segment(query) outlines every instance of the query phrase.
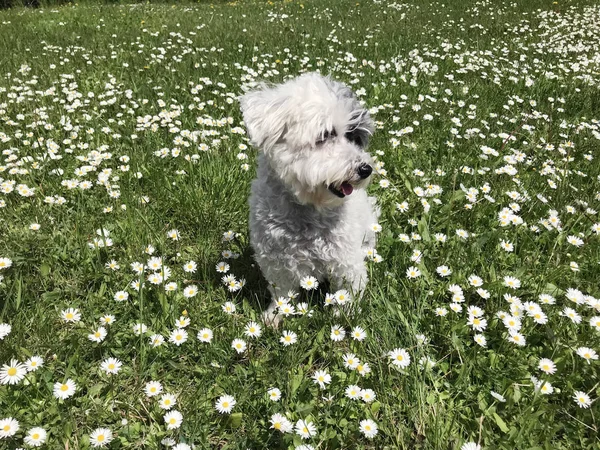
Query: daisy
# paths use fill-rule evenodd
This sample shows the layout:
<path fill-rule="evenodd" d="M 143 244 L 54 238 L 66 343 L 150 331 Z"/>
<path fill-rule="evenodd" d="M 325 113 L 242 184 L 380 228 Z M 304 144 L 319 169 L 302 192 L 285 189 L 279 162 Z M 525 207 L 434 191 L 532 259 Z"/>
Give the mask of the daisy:
<path fill-rule="evenodd" d="M 98 428 L 90 434 L 90 442 L 93 447 L 103 447 L 107 445 L 112 441 L 113 437 L 111 430 L 106 428 Z"/>
<path fill-rule="evenodd" d="M 27 367 L 23 364 L 12 358 L 9 364 L 4 364 L 0 370 L 0 383 L 5 384 L 11 384 L 11 385 L 19 383 L 26 376 L 27 372 Z"/>
<path fill-rule="evenodd" d="M 280 414 L 273 414 L 270 419 L 271 427 L 269 427 L 284 433 L 289 433 L 293 431 L 293 424 L 284 416 Z"/>
<path fill-rule="evenodd" d="M 109 325 L 113 324 L 115 320 L 115 316 L 111 315 L 105 315 L 100 318 L 100 323 L 103 324 Z"/>
<path fill-rule="evenodd" d="M 504 278 L 504 282 L 505 286 L 506 286 L 513 289 L 518 289 L 521 285 L 521 284 L 520 280 L 514 277 L 510 276 L 505 276 Z"/>
<path fill-rule="evenodd" d="M 366 338 L 366 334 L 365 330 L 360 327 L 356 326 L 351 332 L 351 335 L 353 339 L 358 341 L 362 341 Z"/>
<path fill-rule="evenodd" d="M 590 326 L 596 330 L 596 331 L 600 331 L 600 316 L 595 316 L 590 319 Z"/>
<path fill-rule="evenodd" d="M 169 342 L 173 343 L 178 346 L 182 345 L 183 343 L 187 341 L 188 335 L 187 331 L 182 328 L 178 328 L 174 330 L 170 334 L 169 338 Z"/>
<path fill-rule="evenodd" d="M 334 298 L 337 304 L 342 305 L 343 305 L 351 301 L 351 298 L 347 290 L 339 290 L 334 294 Z"/>
<path fill-rule="evenodd" d="M 164 338 L 162 335 L 158 334 L 155 334 L 150 336 L 150 343 L 152 346 L 153 347 L 158 347 L 164 344 Z"/>
<path fill-rule="evenodd" d="M 189 261 L 183 266 L 183 270 L 188 273 L 195 273 L 197 269 L 197 265 L 196 262 L 192 261 Z"/>
<path fill-rule="evenodd" d="M 371 439 L 375 437 L 377 435 L 378 431 L 378 426 L 373 420 L 367 419 L 360 421 L 360 425 L 359 430 L 366 438 Z"/>
<path fill-rule="evenodd" d="M 103 341 L 106 337 L 107 335 L 107 329 L 101 326 L 95 331 L 91 334 L 88 335 L 88 339 L 93 342 L 99 343 Z"/>
<path fill-rule="evenodd" d="M 509 335 L 508 340 L 513 343 L 519 346 L 525 346 L 526 344 L 526 340 L 524 336 L 522 334 L 515 331 L 509 330 Z"/>
<path fill-rule="evenodd" d="M 451 275 L 452 274 L 452 270 L 447 266 L 443 265 L 436 268 L 436 272 L 442 277 L 446 277 Z"/>
<path fill-rule="evenodd" d="M 201 342 L 209 343 L 211 342 L 213 338 L 213 331 L 207 328 L 203 328 L 198 332 L 197 337 Z"/>
<path fill-rule="evenodd" d="M 580 315 L 573 309 L 566 306 L 560 314 L 569 318 L 573 323 L 577 324 L 581 323 L 582 319 Z"/>
<path fill-rule="evenodd" d="M 407 278 L 412 279 L 419 277 L 421 274 L 420 270 L 417 268 L 413 266 L 411 266 L 406 270 L 406 274 Z"/>
<path fill-rule="evenodd" d="M 125 291 L 117 291 L 114 296 L 114 300 L 120 302 L 125 301 L 129 298 L 129 294 Z"/>
<path fill-rule="evenodd" d="M 346 397 L 350 398 L 351 399 L 357 399 L 361 397 L 361 392 L 362 392 L 361 388 L 355 385 L 351 385 L 346 388 L 345 393 Z"/>
<path fill-rule="evenodd" d="M 0 439 L 5 438 L 11 437 L 16 434 L 20 427 L 18 421 L 11 417 L 7 417 L 9 418 L 0 419 Z"/>
<path fill-rule="evenodd" d="M 468 442 L 462 445 L 460 450 L 481 450 L 481 446 L 480 445 L 473 442 Z"/>
<path fill-rule="evenodd" d="M 39 356 L 33 356 L 30 358 L 24 363 L 26 367 L 28 372 L 32 372 L 37 370 L 38 369 L 43 366 L 44 362 L 43 358 Z"/>
<path fill-rule="evenodd" d="M 398 367 L 403 368 L 407 367 L 410 363 L 411 359 L 409 354 L 405 349 L 397 348 L 388 353 L 391 360 L 392 364 Z"/>
<path fill-rule="evenodd" d="M 4 257 L 2 258 L 0 258 L 0 270 L 2 270 L 10 268 L 12 265 L 12 260 L 8 258 Z"/>
<path fill-rule="evenodd" d="M 506 400 L 505 397 L 498 393 L 494 391 L 490 391 L 490 394 L 497 400 L 503 403 L 507 401 Z"/>
<path fill-rule="evenodd" d="M 191 450 L 191 446 L 185 443 L 178 443 L 172 447 L 172 450 Z"/>
<path fill-rule="evenodd" d="M 555 363 L 551 360 L 547 358 L 541 358 L 538 364 L 539 371 L 540 370 L 547 374 L 554 374 L 556 371 L 556 367 Z"/>
<path fill-rule="evenodd" d="M 30 429 L 24 439 L 25 443 L 29 446 L 34 447 L 38 447 L 44 444 L 47 438 L 47 434 L 46 430 L 40 427 L 37 427 Z"/>
<path fill-rule="evenodd" d="M 483 331 L 486 329 L 487 325 L 487 320 L 479 317 L 473 316 L 469 316 L 469 318 L 467 324 L 477 331 Z"/>
<path fill-rule="evenodd" d="M 175 395 L 166 393 L 162 395 L 159 401 L 159 407 L 163 409 L 168 410 L 175 406 L 177 402 Z"/>
<path fill-rule="evenodd" d="M 183 294 L 185 298 L 191 298 L 197 295 L 198 291 L 198 287 L 194 285 L 189 285 L 184 288 Z"/>
<path fill-rule="evenodd" d="M 101 369 L 105 371 L 109 375 L 113 374 L 117 374 L 120 370 L 122 365 L 121 361 L 115 358 L 107 358 L 106 360 L 102 362 L 101 367 Z"/>
<path fill-rule="evenodd" d="M 277 388 L 272 388 L 268 390 L 269 399 L 276 402 L 281 398 L 281 391 Z"/>
<path fill-rule="evenodd" d="M 330 337 L 332 341 L 337 342 L 341 341 L 345 338 L 346 332 L 341 326 L 337 325 L 333 326 L 332 325 Z"/>
<path fill-rule="evenodd" d="M 294 306 L 286 302 L 280 306 L 279 307 L 279 312 L 286 317 L 296 314 L 296 310 Z"/>
<path fill-rule="evenodd" d="M 11 325 L 4 323 L 0 323 L 0 340 L 3 340 L 5 337 L 9 335 L 12 329 Z M 1 282 L 1 278 L 0 276 L 0 280 Z"/>
<path fill-rule="evenodd" d="M 228 264 L 224 262 L 219 262 L 216 266 L 216 271 L 220 273 L 226 273 L 228 272 L 230 268 L 229 264 Z"/>
<path fill-rule="evenodd" d="M 180 318 L 175 321 L 175 326 L 178 328 L 185 328 L 190 324 L 190 320 L 189 317 L 185 317 L 186 311 L 184 311 L 184 315 L 180 316 Z"/>
<path fill-rule="evenodd" d="M 435 314 L 438 316 L 443 317 L 447 315 L 448 314 L 448 310 L 447 309 L 442 307 L 438 307 L 437 309 L 436 307 Z"/>
<path fill-rule="evenodd" d="M 343 357 L 345 367 L 354 370 L 360 363 L 359 359 L 355 355 L 351 353 L 346 353 Z"/>
<path fill-rule="evenodd" d="M 217 400 L 215 404 L 215 408 L 219 413 L 224 414 L 229 414 L 232 410 L 236 403 L 236 401 L 233 396 L 227 395 L 223 395 Z"/>
<path fill-rule="evenodd" d="M 224 312 L 228 314 L 232 314 L 235 313 L 236 309 L 236 307 L 234 303 L 231 302 L 227 302 L 221 306 Z"/>
<path fill-rule="evenodd" d="M 56 382 L 53 387 L 53 393 L 56 398 L 62 399 L 66 399 L 70 397 L 76 392 L 77 386 L 75 382 L 71 379 L 67 379 L 65 383 Z"/>
<path fill-rule="evenodd" d="M 80 313 L 79 313 L 78 309 L 70 308 L 67 309 L 62 311 L 61 310 L 61 315 L 62 319 L 66 322 L 76 322 L 80 321 L 81 317 Z"/>
<path fill-rule="evenodd" d="M 311 422 L 307 422 L 303 420 L 299 420 L 296 422 L 295 429 L 296 433 L 303 439 L 308 439 L 313 436 L 316 436 L 317 432 L 315 425 Z"/>
<path fill-rule="evenodd" d="M 240 339 L 234 339 L 232 342 L 231 347 L 236 350 L 237 353 L 243 353 L 246 349 L 247 345 L 245 341 Z"/>
<path fill-rule="evenodd" d="M 262 334 L 262 330 L 260 325 L 259 325 L 255 322 L 250 322 L 246 325 L 244 334 L 245 334 L 249 337 L 254 338 L 258 337 Z"/>
<path fill-rule="evenodd" d="M 487 290 L 480 288 L 476 290 L 477 294 L 482 298 L 487 300 L 488 299 L 490 298 L 491 294 Z"/>
<path fill-rule="evenodd" d="M 289 331 L 285 330 L 280 338 L 280 342 L 285 346 L 288 346 L 293 344 L 297 342 L 297 334 L 292 331 Z"/>
<path fill-rule="evenodd" d="M 152 397 L 158 395 L 162 392 L 163 388 L 160 382 L 156 381 L 150 381 L 145 385 L 144 390 L 147 397 Z"/>
<path fill-rule="evenodd" d="M 368 363 L 362 363 L 357 366 L 356 369 L 359 374 L 364 377 L 365 376 L 371 372 L 371 369 Z"/>
<path fill-rule="evenodd" d="M 592 402 L 589 396 L 589 395 L 584 392 L 580 391 L 576 391 L 573 395 L 573 399 L 574 399 L 576 404 L 581 408 L 582 408 L 588 409 Z M 0 431 L 1 429 L 2 424 L 0 421 Z"/>
<path fill-rule="evenodd" d="M 469 284 L 474 287 L 481 287 L 483 284 L 483 280 L 479 277 L 475 275 L 471 275 L 468 279 Z"/>
<path fill-rule="evenodd" d="M 375 392 L 371 389 L 362 389 L 360 395 L 361 399 L 366 403 L 369 403 L 375 400 L 376 396 Z"/>
<path fill-rule="evenodd" d="M 183 420 L 183 416 L 179 411 L 175 410 L 169 412 L 163 416 L 164 421 L 167 425 L 167 429 L 170 430 L 176 429 L 180 427 Z"/>
<path fill-rule="evenodd" d="M 306 290 L 312 290 L 317 289 L 319 284 L 316 278 L 315 278 L 311 276 L 308 276 L 301 279 L 300 284 L 301 287 Z"/>
<path fill-rule="evenodd" d="M 479 345 L 484 348 L 487 347 L 487 340 L 483 334 L 478 334 L 474 335 L 474 341 Z"/>
<path fill-rule="evenodd" d="M 321 389 L 325 389 L 327 385 L 331 383 L 331 375 L 326 372 L 328 371 L 323 370 L 319 370 L 314 373 L 312 377 L 314 381 L 315 384 L 319 384 L 319 385 Z"/>
<path fill-rule="evenodd" d="M 598 359 L 598 355 L 596 351 L 590 348 L 584 347 L 579 347 L 576 351 L 577 354 L 584 359 L 590 364 L 592 360 L 596 360 Z"/>

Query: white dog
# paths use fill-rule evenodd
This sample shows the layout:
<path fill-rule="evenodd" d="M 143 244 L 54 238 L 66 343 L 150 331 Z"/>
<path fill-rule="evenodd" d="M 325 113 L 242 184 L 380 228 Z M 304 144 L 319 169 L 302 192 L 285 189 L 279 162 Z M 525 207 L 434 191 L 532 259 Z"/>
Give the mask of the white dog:
<path fill-rule="evenodd" d="M 250 241 L 255 253 L 255 258 L 270 286 L 273 301 L 263 317 L 267 323 L 279 324 L 276 299 L 299 287 L 301 278 L 311 275 L 322 281 L 327 278 L 335 289 L 348 288 L 356 298 L 368 283 L 365 264 L 366 248 L 375 246 L 375 236 L 370 226 L 377 221 L 378 213 L 374 199 L 364 192 L 372 172 L 372 159 L 365 149 L 374 127 L 368 112 L 346 85 L 315 73 L 308 73 L 280 85 L 273 86 L 263 85 L 241 97 L 241 108 L 251 143 L 261 150 L 258 161 L 257 177 L 252 184 L 250 200 Z"/>

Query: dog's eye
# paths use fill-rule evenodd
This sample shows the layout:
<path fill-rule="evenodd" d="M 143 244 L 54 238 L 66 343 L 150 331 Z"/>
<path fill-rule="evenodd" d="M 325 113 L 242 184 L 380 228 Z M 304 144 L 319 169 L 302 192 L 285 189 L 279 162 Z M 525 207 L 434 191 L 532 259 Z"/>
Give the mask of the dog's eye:
<path fill-rule="evenodd" d="M 351 132 L 349 132 L 345 134 L 345 138 L 351 142 L 352 142 L 359 146 L 362 146 L 362 140 L 359 134 Z"/>
<path fill-rule="evenodd" d="M 336 133 L 335 129 L 330 130 L 332 131 L 326 130 L 324 131 L 321 138 L 317 140 L 316 144 L 321 144 L 328 140 L 329 138 L 336 137 L 337 135 L 337 131 Z"/>

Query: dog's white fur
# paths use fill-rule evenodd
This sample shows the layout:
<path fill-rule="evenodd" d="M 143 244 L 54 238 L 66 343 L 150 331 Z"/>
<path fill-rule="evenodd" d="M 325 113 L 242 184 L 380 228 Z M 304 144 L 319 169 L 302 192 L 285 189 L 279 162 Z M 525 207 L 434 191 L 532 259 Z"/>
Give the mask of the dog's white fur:
<path fill-rule="evenodd" d="M 241 97 L 241 108 L 251 143 L 260 149 L 257 176 L 252 185 L 250 200 L 250 241 L 255 253 L 255 258 L 270 286 L 272 298 L 265 320 L 277 323 L 276 300 L 291 290 L 297 289 L 303 277 L 311 275 L 321 281 L 327 278 L 335 289 L 349 288 L 356 298 L 367 284 L 367 271 L 364 261 L 367 247 L 375 247 L 375 234 L 369 227 L 377 221 L 378 211 L 373 198 L 368 197 L 364 189 L 370 180 L 363 169 L 373 161 L 365 149 L 374 125 L 368 113 L 348 87 L 341 83 L 315 73 L 308 73 L 280 85 L 271 86 L 264 84 Z M 349 192 L 348 184 L 354 190 L 341 198 L 341 194 Z"/>

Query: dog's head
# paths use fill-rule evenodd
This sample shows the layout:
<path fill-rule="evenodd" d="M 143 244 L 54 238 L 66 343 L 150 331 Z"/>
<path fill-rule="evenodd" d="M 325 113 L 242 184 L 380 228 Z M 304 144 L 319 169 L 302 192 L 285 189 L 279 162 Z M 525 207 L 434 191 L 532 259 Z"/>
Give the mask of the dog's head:
<path fill-rule="evenodd" d="M 314 205 L 318 207 L 333 207 L 339 205 L 357 189 L 364 188 L 368 184 L 372 170 L 372 159 L 366 151 L 367 144 L 374 127 L 368 112 L 360 103 L 350 89 L 341 83 L 315 73 L 308 73 L 280 85 L 270 86 L 265 84 L 241 97 L 241 106 L 244 120 L 252 144 L 262 150 L 271 167 L 301 203 Z"/>

